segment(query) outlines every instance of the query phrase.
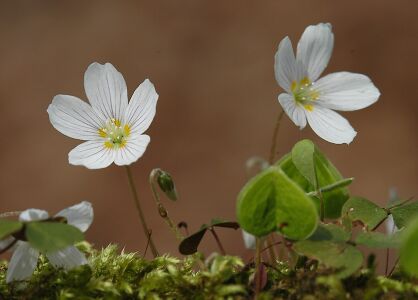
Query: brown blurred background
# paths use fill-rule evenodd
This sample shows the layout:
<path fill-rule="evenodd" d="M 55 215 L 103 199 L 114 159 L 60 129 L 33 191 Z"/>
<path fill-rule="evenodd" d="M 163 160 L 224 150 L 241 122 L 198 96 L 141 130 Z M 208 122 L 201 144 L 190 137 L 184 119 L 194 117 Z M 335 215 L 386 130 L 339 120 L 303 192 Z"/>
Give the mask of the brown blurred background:
<path fill-rule="evenodd" d="M 389 187 L 396 187 L 402 197 L 416 196 L 418 173 L 417 137 L 418 95 L 417 75 L 418 59 L 418 1 L 310 1 L 177 1 L 2 1 L 0 5 L 0 124 L 2 139 L 0 150 L 0 211 L 22 210 L 29 207 L 44 208 L 52 213 L 83 200 L 89 200 L 94 204 L 95 220 L 87 235 L 89 240 L 99 246 L 115 242 L 129 250 L 144 251 L 145 239 L 140 229 L 128 187 L 125 170 L 114 166 L 96 171 L 68 165 L 67 153 L 80 142 L 66 137 L 52 128 L 45 110 L 55 94 L 63 93 L 86 99 L 83 87 L 83 74 L 88 65 L 93 61 L 113 63 L 125 76 L 130 94 L 147 77 L 153 81 L 160 95 L 156 117 L 148 132 L 152 141 L 146 153 L 133 167 L 139 190 L 156 243 L 161 252 L 177 253 L 175 239 L 157 214 L 147 182 L 148 173 L 155 167 L 162 167 L 174 176 L 180 195 L 178 203 L 166 203 L 172 218 L 177 221 L 186 221 L 192 231 L 215 216 L 234 220 L 236 196 L 246 180 L 244 162 L 253 155 L 268 156 L 274 122 L 281 108 L 276 99 L 281 91 L 274 79 L 273 58 L 279 41 L 288 34 L 295 44 L 306 26 L 320 22 L 332 22 L 336 39 L 334 53 L 326 73 L 337 71 L 350 71 L 368 74 L 382 93 L 380 100 L 370 108 L 344 114 L 359 133 L 350 146 L 334 145 L 321 140 L 308 128 L 300 132 L 286 116 L 280 130 L 279 151 L 282 156 L 298 139 L 311 138 L 322 148 L 344 175 L 357 178 L 350 188 L 353 194 L 364 196 L 383 205 L 387 200 Z M 220 235 L 229 253 L 249 255 L 244 249 L 239 232 L 223 231 Z M 217 248 L 209 235 L 204 242 L 206 254 Z"/>

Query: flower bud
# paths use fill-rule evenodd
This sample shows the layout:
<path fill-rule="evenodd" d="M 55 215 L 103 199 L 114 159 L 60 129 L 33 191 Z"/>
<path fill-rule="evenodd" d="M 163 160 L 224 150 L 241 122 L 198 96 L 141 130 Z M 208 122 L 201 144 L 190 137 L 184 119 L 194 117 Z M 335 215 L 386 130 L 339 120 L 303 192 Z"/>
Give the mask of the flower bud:
<path fill-rule="evenodd" d="M 169 199 L 174 201 L 177 200 L 177 193 L 174 182 L 170 174 L 162 170 L 161 170 L 159 175 L 157 179 L 158 184 L 160 188 L 166 195 Z"/>

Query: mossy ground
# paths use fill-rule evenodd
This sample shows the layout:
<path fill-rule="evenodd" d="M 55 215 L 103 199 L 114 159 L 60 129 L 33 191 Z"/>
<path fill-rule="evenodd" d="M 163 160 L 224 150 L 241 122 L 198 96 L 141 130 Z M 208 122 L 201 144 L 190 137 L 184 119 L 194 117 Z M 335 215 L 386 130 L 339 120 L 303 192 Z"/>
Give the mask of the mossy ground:
<path fill-rule="evenodd" d="M 253 299 L 251 280 L 253 276 L 253 266 L 244 264 L 240 257 L 213 255 L 205 260 L 198 254 L 181 259 L 163 255 L 153 260 L 147 260 L 136 254 L 119 252 L 116 246 L 112 245 L 99 251 L 92 248 L 85 242 L 78 246 L 89 255 L 89 264 L 67 272 L 54 269 L 42 256 L 34 274 L 28 282 L 17 282 L 7 285 L 5 281 L 7 262 L 0 262 L 0 299 L 159 299 Z M 418 283 L 396 272 L 390 279 L 375 274 L 372 267 L 363 269 L 350 277 L 342 280 L 332 275 L 331 270 L 316 268 L 314 263 L 308 268 L 300 268 L 292 269 L 279 262 L 274 265 L 267 265 L 268 278 L 259 299 L 371 299 L 418 299 Z"/>

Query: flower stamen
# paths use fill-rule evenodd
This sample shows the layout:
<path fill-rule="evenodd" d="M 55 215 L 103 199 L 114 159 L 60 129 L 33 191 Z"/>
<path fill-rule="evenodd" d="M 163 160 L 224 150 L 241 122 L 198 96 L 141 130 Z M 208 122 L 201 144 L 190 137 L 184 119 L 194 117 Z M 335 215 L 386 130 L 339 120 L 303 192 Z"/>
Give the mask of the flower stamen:
<path fill-rule="evenodd" d="M 319 92 L 313 88 L 313 83 L 306 77 L 305 77 L 299 82 L 293 81 L 291 85 L 291 89 L 295 102 L 300 105 L 303 105 L 306 110 L 311 111 L 313 110 L 313 101 L 317 100 L 319 97 Z"/>
<path fill-rule="evenodd" d="M 104 147 L 108 149 L 117 149 L 125 147 L 127 142 L 127 138 L 130 134 L 130 127 L 128 124 L 122 125 L 120 120 L 111 118 L 107 123 L 106 126 L 98 130 L 100 136 L 105 139 L 104 143 Z"/>

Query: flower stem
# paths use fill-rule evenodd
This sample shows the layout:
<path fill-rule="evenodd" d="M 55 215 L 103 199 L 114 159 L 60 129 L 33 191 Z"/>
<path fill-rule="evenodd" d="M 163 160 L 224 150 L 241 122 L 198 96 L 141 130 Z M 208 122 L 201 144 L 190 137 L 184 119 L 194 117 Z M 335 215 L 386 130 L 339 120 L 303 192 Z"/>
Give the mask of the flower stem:
<path fill-rule="evenodd" d="M 316 165 L 314 165 L 315 181 L 315 187 L 316 193 L 318 197 L 320 200 L 320 221 L 323 222 L 325 218 L 325 207 L 324 200 L 322 192 L 322 190 L 319 183 L 317 169 L 316 170 Z"/>
<path fill-rule="evenodd" d="M 284 114 L 284 109 L 283 111 L 282 109 L 277 118 L 275 126 L 273 133 L 271 144 L 269 161 L 269 165 L 273 164 L 275 160 L 277 144 L 278 136 L 279 131 L 281 122 L 282 119 Z M 273 246 L 272 248 L 272 244 L 274 244 L 274 239 L 270 235 L 267 240 L 268 249 L 270 257 L 273 262 L 276 260 L 276 256 Z"/>
<path fill-rule="evenodd" d="M 269 162 L 269 163 L 271 166 L 274 162 L 276 154 L 276 150 L 277 144 L 278 135 L 282 118 L 284 114 L 284 110 L 282 110 L 279 114 L 277 118 L 275 127 L 273 133 L 270 151 Z"/>
<path fill-rule="evenodd" d="M 150 173 L 149 180 L 153 196 L 156 203 L 159 215 L 161 216 L 170 228 L 174 234 L 176 238 L 180 241 L 184 238 L 169 216 L 167 211 L 163 204 L 161 203 L 160 198 L 155 185 L 157 179 L 159 175 L 160 171 L 159 169 L 155 169 Z"/>
<path fill-rule="evenodd" d="M 388 248 L 386 248 L 386 256 L 385 271 L 385 276 L 388 276 L 389 259 L 390 257 L 390 249 Z"/>
<path fill-rule="evenodd" d="M 141 223 L 144 231 L 144 233 L 147 238 L 149 237 L 149 241 L 150 247 L 154 257 L 156 257 L 159 255 L 154 243 L 151 235 L 151 231 L 148 228 L 147 224 L 145 220 L 144 214 L 142 210 L 138 195 L 137 190 L 135 186 L 131 170 L 129 166 L 126 166 L 126 170 L 133 197 L 134 201 L 138 214 Z"/>
<path fill-rule="evenodd" d="M 214 229 L 215 228 L 211 228 L 210 231 L 214 237 L 214 239 L 215 239 L 220 251 L 222 255 L 226 255 L 226 252 L 217 234 Z"/>
<path fill-rule="evenodd" d="M 255 297 L 253 298 L 257 299 L 261 290 L 261 270 L 260 272 L 261 260 L 262 240 L 261 238 L 257 238 L 256 241 L 255 260 L 255 274 L 254 278 L 255 282 Z"/>
<path fill-rule="evenodd" d="M 400 257 L 398 256 L 391 270 L 387 276 L 389 278 L 391 277 L 399 262 Z"/>

